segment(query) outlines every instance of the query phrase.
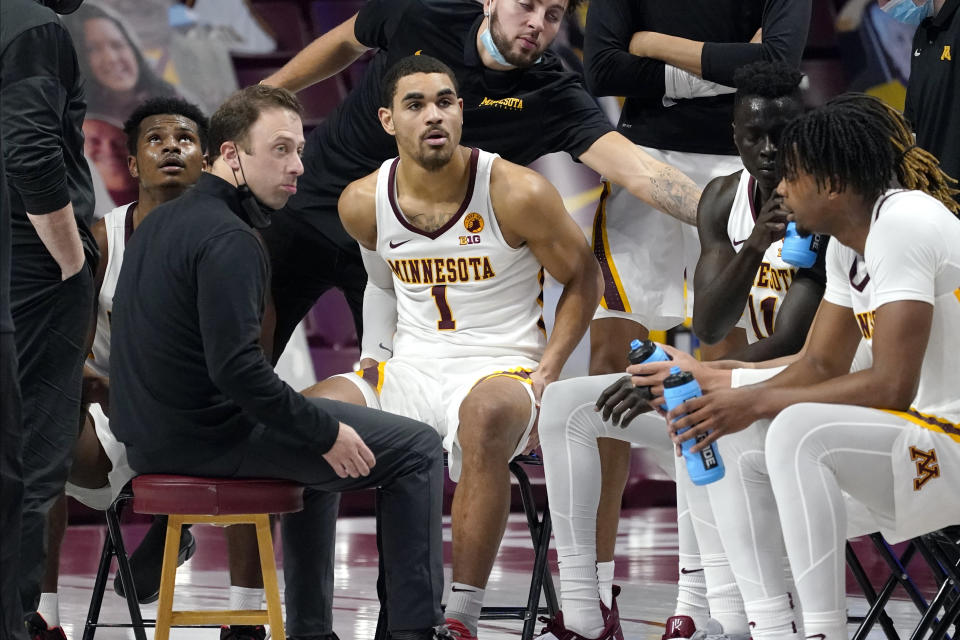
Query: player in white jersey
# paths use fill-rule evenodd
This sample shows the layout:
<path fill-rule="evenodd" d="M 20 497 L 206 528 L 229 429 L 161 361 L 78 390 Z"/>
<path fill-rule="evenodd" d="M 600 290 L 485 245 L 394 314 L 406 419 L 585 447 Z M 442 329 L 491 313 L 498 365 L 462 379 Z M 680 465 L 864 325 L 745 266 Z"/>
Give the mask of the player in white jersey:
<path fill-rule="evenodd" d="M 566 380 L 551 386 L 544 399 L 540 425 L 561 573 L 561 592 L 564 615 L 562 625 L 554 621 L 548 631 L 559 637 L 606 637 L 617 632 L 603 613 L 611 605 L 612 570 L 606 584 L 600 581 L 600 607 L 596 598 L 604 563 L 597 563 L 594 542 L 601 472 L 597 438 L 616 438 L 646 447 L 664 469 L 678 480 L 678 511 L 681 546 L 679 595 L 676 614 L 667 621 L 667 637 L 676 632 L 687 638 L 697 627 L 715 635 L 748 636 L 750 632 L 736 585 L 726 561 L 704 487 L 693 487 L 683 466 L 675 467 L 675 458 L 661 418 L 655 414 L 637 415 L 649 409 L 646 396 L 621 374 Z M 751 345 L 734 355 L 747 361 L 790 355 L 800 348 L 823 291 L 822 259 L 816 269 L 797 272 L 778 257 L 786 218 L 773 195 L 777 182 L 774 166 L 778 138 L 785 124 L 802 112 L 798 71 L 782 64 L 756 63 L 738 73 L 734 120 L 734 138 L 746 170 L 713 180 L 705 190 L 698 213 L 698 225 L 703 249 L 696 273 L 699 291 L 694 321 L 711 342 L 718 342 L 731 330 L 752 298 L 768 313 L 751 337 Z M 706 587 L 710 614 L 717 623 L 690 618 L 702 607 L 694 606 L 698 582 Z M 732 362 L 713 364 L 725 368 L 728 387 Z M 698 541 L 703 558 L 703 572 L 699 570 Z M 668 349 L 678 361 L 684 354 Z"/>
<path fill-rule="evenodd" d="M 65 492 L 91 508 L 105 510 L 134 474 L 127 463 L 125 448 L 113 435 L 109 427 L 109 379 L 110 319 L 114 292 L 127 240 L 142 220 L 157 206 L 179 195 L 197 180 L 204 166 L 203 150 L 206 138 L 207 120 L 196 106 L 179 99 L 148 100 L 132 113 L 125 126 L 128 138 L 130 173 L 139 183 L 139 200 L 113 209 L 91 228 L 102 255 L 94 278 L 98 306 L 95 332 L 84 375 L 84 402 L 89 403 L 74 452 L 72 468 Z M 65 637 L 59 623 L 57 590 L 60 547 L 66 527 L 66 501 L 62 495 L 49 513 L 47 562 L 38 612 L 40 619 L 31 618 L 31 631 L 35 637 L 56 639 Z M 153 556 L 162 557 L 164 521 L 155 527 Z M 148 553 L 149 543 L 137 548 L 133 555 Z M 142 597 L 150 597 L 151 593 L 137 593 Z"/>
<path fill-rule="evenodd" d="M 834 640 L 846 637 L 844 552 L 848 516 L 842 491 L 867 507 L 878 527 L 899 539 L 960 522 L 956 492 L 960 482 L 960 282 L 960 224 L 953 190 L 932 155 L 914 145 L 911 132 L 900 114 L 874 97 L 853 94 L 842 96 L 793 122 L 784 132 L 780 159 L 784 177 L 779 189 L 800 229 L 833 235 L 828 255 L 827 290 L 802 356 L 771 379 L 750 388 L 712 392 L 683 404 L 670 414 L 673 430 L 693 426 L 676 441 L 714 430 L 703 442 L 720 439 L 721 450 L 729 435 L 758 420 L 774 418 L 766 437 L 766 469 L 746 469 L 756 489 L 753 500 L 777 507 L 803 611 L 805 636 Z M 872 365 L 850 374 L 851 359 L 862 340 L 872 347 Z"/>
<path fill-rule="evenodd" d="M 558 192 L 538 174 L 484 152 L 459 146 L 463 110 L 452 71 L 429 56 L 410 56 L 396 63 L 386 75 L 379 118 L 384 129 L 397 140 L 399 158 L 384 163 L 379 171 L 349 185 L 338 202 L 344 227 L 360 244 L 369 278 L 364 303 L 364 364 L 376 362 L 369 357 L 392 348 L 393 356 L 370 369 L 321 382 L 306 394 L 321 395 L 415 417 L 433 426 L 442 434 L 450 455 L 450 476 L 459 480 L 453 503 L 453 582 L 446 608 L 447 626 L 465 640 L 475 636 L 484 590 L 503 533 L 510 504 L 509 459 L 537 443 L 532 435 L 542 389 L 556 379 L 565 360 L 584 333 L 601 295 L 601 275 L 586 240 L 565 210 Z M 564 285 L 552 334 L 547 340 L 540 315 L 543 268 Z"/>

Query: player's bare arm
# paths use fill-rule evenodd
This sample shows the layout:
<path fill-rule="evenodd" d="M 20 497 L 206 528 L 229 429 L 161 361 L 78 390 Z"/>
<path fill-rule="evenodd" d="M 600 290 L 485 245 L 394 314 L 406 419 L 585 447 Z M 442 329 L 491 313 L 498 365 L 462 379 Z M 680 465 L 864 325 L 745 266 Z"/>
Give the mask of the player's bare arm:
<path fill-rule="evenodd" d="M 698 207 L 697 229 L 701 244 L 701 251 L 694 278 L 695 289 L 699 292 L 694 301 L 694 331 L 699 339 L 708 344 L 714 344 L 723 339 L 739 319 L 752 284 L 767 247 L 748 241 L 739 253 L 734 250 L 727 233 L 727 226 L 740 178 L 741 171 L 730 175 L 713 179 L 705 188 Z"/>
<path fill-rule="evenodd" d="M 262 83 L 287 89 L 296 92 L 332 76 L 348 66 L 369 49 L 360 43 L 355 36 L 355 28 L 356 14 L 349 19 L 316 39 L 282 67 L 262 81 Z"/>
<path fill-rule="evenodd" d="M 341 221 L 345 229 L 362 247 L 372 251 L 376 250 L 377 233 L 376 220 L 376 191 L 377 171 L 368 175 L 349 184 L 342 193 L 338 201 L 338 209 Z"/>
<path fill-rule="evenodd" d="M 601 297 L 602 279 L 598 265 L 582 232 L 564 208 L 561 196 L 547 180 L 532 171 L 498 158 L 493 165 L 491 181 L 491 200 L 508 243 L 515 247 L 526 244 L 546 270 L 563 285 L 563 292 L 557 306 L 555 324 L 537 372 L 547 383 L 556 380 L 563 365 L 585 332 Z"/>
<path fill-rule="evenodd" d="M 598 139 L 579 157 L 580 161 L 611 181 L 626 188 L 634 196 L 682 222 L 692 225 L 696 224 L 697 205 L 701 194 L 700 190 L 690 178 L 675 168 L 655 159 L 617 132 L 609 132 Z"/>
<path fill-rule="evenodd" d="M 838 369 L 845 359 L 847 372 L 860 339 L 860 330 L 850 309 L 826 302 L 821 304 L 836 307 L 833 311 L 820 310 L 806 354 L 780 374 L 761 384 L 718 394 L 710 394 L 713 398 L 705 402 L 706 396 L 689 401 L 673 412 L 672 417 L 686 411 L 691 414 L 671 425 L 672 431 L 695 423 L 699 423 L 676 440 L 680 441 L 709 429 L 720 429 L 720 433 L 711 434 L 704 442 L 713 440 L 727 432 L 738 431 L 757 419 L 773 417 L 787 406 L 803 402 L 834 403 L 903 411 L 908 409 L 916 393 L 922 363 L 930 333 L 934 306 L 922 301 L 895 301 L 877 308 L 872 344 L 874 364 L 868 369 L 804 383 L 794 381 L 819 369 L 822 375 Z M 823 334 L 831 334 L 838 339 L 832 345 L 839 353 L 831 358 L 824 351 L 827 347 L 826 339 L 814 333 L 836 313 L 843 313 L 849 321 L 845 327 L 832 331 L 825 325 Z M 724 426 L 724 420 L 734 420 L 732 428 Z"/>
<path fill-rule="evenodd" d="M 91 232 L 98 247 L 101 258 L 98 263 L 94 278 L 94 297 L 93 318 L 96 318 L 99 304 L 99 297 L 105 276 L 109 251 L 105 219 L 100 219 L 91 226 Z M 85 403 L 99 403 L 105 407 L 104 411 L 109 415 L 109 381 L 85 365 L 83 372 L 83 379 L 82 398 Z M 87 339 L 87 351 L 89 352 L 96 333 L 96 322 L 91 322 L 90 330 Z"/>

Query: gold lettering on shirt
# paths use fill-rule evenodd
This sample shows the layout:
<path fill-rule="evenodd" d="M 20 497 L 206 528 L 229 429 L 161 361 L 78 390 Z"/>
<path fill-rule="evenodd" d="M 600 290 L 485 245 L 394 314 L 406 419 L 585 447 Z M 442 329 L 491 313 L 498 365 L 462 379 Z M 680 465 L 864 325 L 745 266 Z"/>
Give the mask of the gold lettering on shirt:
<path fill-rule="evenodd" d="M 481 107 L 496 107 L 509 110 L 523 110 L 523 100 L 515 97 L 493 100 L 485 96 L 479 105 Z"/>
<path fill-rule="evenodd" d="M 945 45 L 942 53 L 940 59 L 942 61 L 946 60 L 947 61 L 952 61 L 951 52 L 951 45 Z"/>

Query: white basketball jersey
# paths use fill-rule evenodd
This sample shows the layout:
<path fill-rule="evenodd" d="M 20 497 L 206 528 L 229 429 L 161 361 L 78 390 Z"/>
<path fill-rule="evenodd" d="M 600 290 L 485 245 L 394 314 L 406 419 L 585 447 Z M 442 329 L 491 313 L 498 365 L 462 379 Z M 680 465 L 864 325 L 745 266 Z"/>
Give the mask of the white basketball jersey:
<path fill-rule="evenodd" d="M 784 261 L 781 256 L 784 241 L 780 240 L 771 244 L 766 250 L 757 273 L 742 316 L 737 326 L 746 329 L 748 343 L 752 344 L 773 334 L 775 326 L 775 320 L 784 298 L 796 272 L 796 268 Z M 727 231 L 733 248 L 738 253 L 753 231 L 758 213 L 754 206 L 754 196 L 756 188 L 756 181 L 747 171 L 743 169 L 728 220 Z"/>
<path fill-rule="evenodd" d="M 400 158 L 384 161 L 378 174 L 376 204 L 377 228 L 377 251 L 393 271 L 398 313 L 397 329 L 394 341 L 394 357 L 415 357 L 419 358 L 522 355 L 539 362 L 546 342 L 545 330 L 541 314 L 543 274 L 541 266 L 528 247 L 512 248 L 503 238 L 490 198 L 491 167 L 497 156 L 474 148 L 470 157 L 470 182 L 462 206 L 444 226 L 431 233 L 417 228 L 399 208 L 395 175 Z"/>
<path fill-rule="evenodd" d="M 100 259 L 106 259 L 106 268 L 98 299 L 98 310 L 95 336 L 90 355 L 86 364 L 99 375 L 109 378 L 110 332 L 110 318 L 112 311 L 114 294 L 123 260 L 126 242 L 133 228 L 133 212 L 136 202 L 118 207 L 104 215 L 107 237 L 107 254 Z"/>
<path fill-rule="evenodd" d="M 824 298 L 829 302 L 852 308 L 864 339 L 872 345 L 877 309 L 887 303 L 908 300 L 927 302 L 934 306 L 929 339 L 923 359 L 918 390 L 909 413 L 960 440 L 960 429 L 957 425 L 945 426 L 941 421 L 960 422 L 960 223 L 939 201 L 920 191 L 890 191 L 878 200 L 874 208 L 863 256 L 837 242 L 831 242 L 827 252 L 827 287 Z"/>

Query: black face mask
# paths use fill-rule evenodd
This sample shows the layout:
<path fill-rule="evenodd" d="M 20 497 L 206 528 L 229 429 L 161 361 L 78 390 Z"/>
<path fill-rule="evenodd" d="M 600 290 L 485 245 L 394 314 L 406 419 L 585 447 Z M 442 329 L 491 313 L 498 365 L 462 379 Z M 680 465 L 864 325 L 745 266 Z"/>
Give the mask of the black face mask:
<path fill-rule="evenodd" d="M 84 0 L 40 0 L 41 4 L 49 8 L 50 8 L 58 14 L 63 15 L 71 14 L 79 8 L 83 1 Z"/>
<path fill-rule="evenodd" d="M 238 153 L 237 157 L 241 175 L 244 179 L 245 183 L 237 187 L 239 193 L 240 205 L 247 217 L 250 224 L 257 229 L 263 229 L 269 227 L 271 223 L 270 217 L 266 207 L 263 206 L 246 183 L 246 179 Z"/>

